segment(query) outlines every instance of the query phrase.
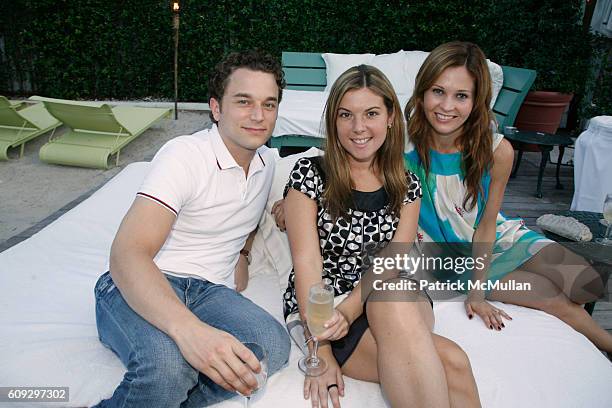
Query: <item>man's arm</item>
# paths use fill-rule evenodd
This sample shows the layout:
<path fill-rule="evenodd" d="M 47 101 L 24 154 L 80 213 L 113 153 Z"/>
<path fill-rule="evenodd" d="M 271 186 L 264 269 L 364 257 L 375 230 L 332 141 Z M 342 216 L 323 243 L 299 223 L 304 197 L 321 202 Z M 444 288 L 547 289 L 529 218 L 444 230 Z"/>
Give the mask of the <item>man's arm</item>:
<path fill-rule="evenodd" d="M 175 215 L 155 202 L 141 197 L 137 197 L 121 224 L 111 248 L 110 265 L 110 272 L 114 282 L 130 307 L 146 320 L 172 338 L 176 343 L 185 359 L 195 368 L 226 389 L 249 395 L 257 386 L 257 381 L 241 361 L 246 362 L 254 372 L 259 372 L 260 366 L 255 356 L 241 343 L 231 335 L 208 325 L 197 318 L 179 299 L 163 274 L 153 261 L 155 256 L 167 238 L 175 219 Z"/>

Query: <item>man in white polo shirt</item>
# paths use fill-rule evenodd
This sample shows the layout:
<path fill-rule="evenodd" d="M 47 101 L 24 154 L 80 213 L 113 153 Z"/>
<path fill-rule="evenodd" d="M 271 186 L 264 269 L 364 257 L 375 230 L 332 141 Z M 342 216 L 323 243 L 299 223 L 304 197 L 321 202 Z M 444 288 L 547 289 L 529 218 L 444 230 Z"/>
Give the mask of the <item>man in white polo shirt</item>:
<path fill-rule="evenodd" d="M 290 345 L 286 331 L 272 316 L 233 289 L 235 269 L 246 267 L 250 242 L 247 238 L 256 228 L 270 190 L 274 167 L 274 155 L 265 145 L 274 127 L 284 84 L 282 70 L 276 59 L 256 52 L 232 53 L 216 66 L 209 83 L 211 116 L 215 123 L 211 129 L 176 138 L 162 147 L 153 160 L 151 169 L 118 231 L 111 249 L 110 270 L 99 279 L 95 289 L 97 324 L 100 340 L 118 355 L 127 368 L 124 378 L 110 398 L 101 402 L 100 407 L 195 407 L 206 406 L 234 396 L 237 391 L 246 396 L 258 387 L 254 374 L 261 369 L 257 356 L 244 343 L 257 343 L 267 351 L 270 375 L 287 363 Z"/>

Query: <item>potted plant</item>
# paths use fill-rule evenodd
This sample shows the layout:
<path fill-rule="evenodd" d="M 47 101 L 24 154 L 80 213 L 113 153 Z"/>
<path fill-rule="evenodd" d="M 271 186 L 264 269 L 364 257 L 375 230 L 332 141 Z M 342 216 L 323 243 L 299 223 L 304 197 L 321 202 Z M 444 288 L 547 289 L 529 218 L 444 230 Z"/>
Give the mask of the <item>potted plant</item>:
<path fill-rule="evenodd" d="M 589 75 L 593 49 L 593 36 L 583 27 L 579 12 L 579 2 L 574 1 L 555 8 L 550 4 L 546 5 L 546 9 L 555 13 L 563 12 L 567 16 L 565 19 L 541 17 L 538 24 L 528 36 L 531 45 L 525 48 L 522 66 L 537 70 L 537 76 L 531 92 L 529 92 L 516 118 L 515 126 L 521 130 L 530 130 L 556 133 L 564 113 L 576 94 L 575 103 L 584 93 L 586 80 Z M 538 12 L 545 12 L 543 8 Z"/>

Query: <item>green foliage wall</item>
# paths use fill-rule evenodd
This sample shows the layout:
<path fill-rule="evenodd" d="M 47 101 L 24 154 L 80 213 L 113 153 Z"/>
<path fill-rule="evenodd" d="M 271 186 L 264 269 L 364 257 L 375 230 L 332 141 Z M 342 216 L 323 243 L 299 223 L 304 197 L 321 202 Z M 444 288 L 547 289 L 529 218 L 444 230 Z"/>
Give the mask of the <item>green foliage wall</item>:
<path fill-rule="evenodd" d="M 581 93 L 588 74 L 593 40 L 581 27 L 581 0 L 506 0 L 388 1 L 356 0 L 341 3 L 313 0 L 238 0 L 224 1 L 182 0 L 181 5 L 179 76 L 179 99 L 186 101 L 206 101 L 208 72 L 224 53 L 234 50 L 258 47 L 279 56 L 283 50 L 319 52 L 357 53 L 361 52 L 384 53 L 400 50 L 430 50 L 444 42 L 457 39 L 478 42 L 490 59 L 501 64 L 532 68 L 538 71 L 535 88 Z M 0 65 L 0 93 L 32 93 L 65 98 L 173 98 L 173 57 L 172 16 L 169 0 L 0 0 L 0 39 L 4 39 L 4 55 Z"/>

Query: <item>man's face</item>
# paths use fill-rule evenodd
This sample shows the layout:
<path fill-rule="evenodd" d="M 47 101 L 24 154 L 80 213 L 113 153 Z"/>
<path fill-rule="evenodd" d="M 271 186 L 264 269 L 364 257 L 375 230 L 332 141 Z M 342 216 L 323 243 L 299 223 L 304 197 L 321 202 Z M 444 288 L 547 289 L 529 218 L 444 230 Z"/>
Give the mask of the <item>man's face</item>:
<path fill-rule="evenodd" d="M 240 153 L 253 152 L 267 142 L 274 128 L 278 112 L 278 98 L 279 88 L 272 74 L 259 71 L 255 71 L 245 68 L 238 68 L 229 77 L 223 98 L 219 102 L 214 98 L 210 98 L 210 106 L 221 136 L 231 153 Z"/>

